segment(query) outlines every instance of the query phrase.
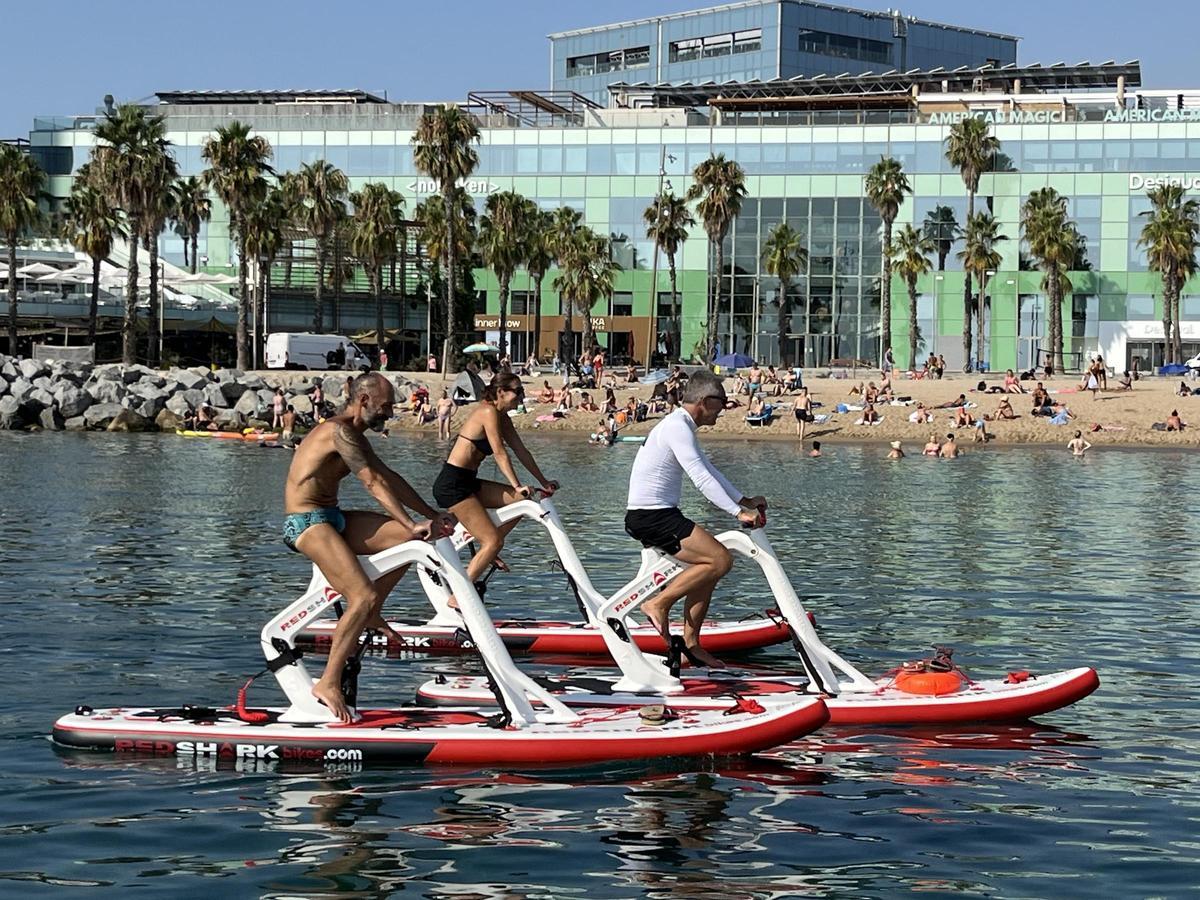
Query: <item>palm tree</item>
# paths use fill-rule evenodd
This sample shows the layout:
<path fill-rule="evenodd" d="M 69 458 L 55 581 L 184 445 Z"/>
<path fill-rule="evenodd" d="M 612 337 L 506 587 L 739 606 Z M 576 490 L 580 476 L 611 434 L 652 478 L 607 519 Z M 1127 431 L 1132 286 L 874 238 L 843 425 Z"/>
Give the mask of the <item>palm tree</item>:
<path fill-rule="evenodd" d="M 723 154 L 717 154 L 697 165 L 692 174 L 693 182 L 686 194 L 687 201 L 698 201 L 696 210 L 704 226 L 717 262 L 717 277 L 716 290 L 710 293 L 705 343 L 706 360 L 711 361 L 717 336 L 718 317 L 721 306 L 721 286 L 724 275 L 725 262 L 724 241 L 733 222 L 739 213 L 747 193 L 743 168 L 735 161 L 727 159 Z"/>
<path fill-rule="evenodd" d="M 671 294 L 671 346 L 677 355 L 681 344 L 681 326 L 678 304 L 676 259 L 681 246 L 688 236 L 688 231 L 696 222 L 685 201 L 668 190 L 660 194 L 643 213 L 647 235 L 668 258 Z M 657 309 L 657 283 L 652 288 L 652 309 Z"/>
<path fill-rule="evenodd" d="M 788 292 L 792 279 L 804 272 L 808 263 L 808 250 L 803 244 L 803 235 L 783 221 L 774 226 L 764 241 L 762 254 L 765 271 L 779 280 L 777 335 L 780 364 L 787 365 L 790 361 L 785 357 L 786 339 L 791 312 L 791 299 Z"/>
<path fill-rule="evenodd" d="M 294 205 L 294 217 L 297 224 L 308 232 L 315 242 L 317 267 L 315 283 L 313 326 L 315 332 L 324 332 L 324 290 L 329 253 L 335 236 L 346 215 L 346 203 L 349 185 L 347 175 L 323 159 L 302 165 L 294 180 L 289 181 Z"/>
<path fill-rule="evenodd" d="M 228 208 L 231 227 L 236 235 L 239 260 L 239 291 L 237 325 L 237 368 L 246 369 L 249 364 L 248 318 L 249 302 L 247 283 L 248 262 L 245 237 L 244 221 L 249 208 L 265 199 L 267 192 L 266 176 L 273 172 L 268 163 L 272 156 L 271 146 L 265 138 L 251 134 L 251 125 L 238 121 L 216 128 L 216 136 L 204 140 L 201 156 L 210 165 L 203 175 L 205 184 L 213 189 Z"/>
<path fill-rule="evenodd" d="M 187 267 L 190 261 L 190 270 L 193 275 L 197 272 L 197 263 L 198 237 L 203 223 L 211 219 L 211 203 L 202 179 L 197 176 L 188 176 L 177 181 L 173 189 L 174 197 L 172 217 L 177 232 L 184 241 L 184 263 Z"/>
<path fill-rule="evenodd" d="M 114 239 L 124 237 L 120 214 L 90 182 L 89 164 L 85 163 L 76 174 L 71 193 L 67 199 L 65 210 L 69 237 L 75 248 L 90 257 L 93 265 L 92 278 L 92 288 L 88 321 L 88 344 L 95 344 L 100 286 L 101 263 L 111 254 Z"/>
<path fill-rule="evenodd" d="M 923 225 L 924 234 L 932 243 L 936 250 L 938 260 L 937 269 L 944 272 L 946 260 L 960 234 L 960 230 L 953 207 L 939 205 L 927 213 Z"/>
<path fill-rule="evenodd" d="M 998 232 L 998 224 L 990 213 L 984 210 L 969 217 L 964 234 L 964 247 L 957 255 L 962 262 L 964 270 L 977 278 L 979 285 L 978 299 L 975 305 L 978 338 L 977 347 L 979 370 L 982 371 L 985 352 L 985 309 L 987 302 L 987 286 L 990 275 L 994 274 L 1001 261 L 1001 255 L 995 248 L 998 243 L 1008 238 Z"/>
<path fill-rule="evenodd" d="M 477 211 L 472 199 L 461 187 L 455 186 L 452 191 L 451 218 L 448 228 L 445 213 L 445 207 L 441 197 L 431 197 L 420 202 L 413 212 L 419 225 L 419 240 L 425 247 L 430 258 L 444 260 L 449 252 L 457 258 L 470 256 L 475 243 Z M 444 311 L 446 327 L 457 320 L 461 284 L 457 283 L 462 275 L 456 269 L 456 281 L 444 295 L 449 295 L 450 303 L 456 309 Z M 449 343 L 443 337 L 444 347 L 451 347 Z M 450 364 L 444 360 L 444 371 Z"/>
<path fill-rule="evenodd" d="M 162 301 L 159 280 L 159 238 L 173 212 L 174 195 L 173 188 L 178 176 L 178 166 L 173 156 L 168 153 L 161 153 L 148 160 L 144 175 L 146 192 L 145 197 L 146 205 L 143 220 L 142 246 L 149 254 L 149 306 L 147 320 L 147 361 L 150 366 L 157 366 L 159 362 L 159 306 Z"/>
<path fill-rule="evenodd" d="M 865 176 L 864 187 L 867 198 L 882 219 L 882 267 L 880 291 L 881 301 L 880 307 L 881 353 L 891 348 L 891 298 L 892 228 L 900 206 L 906 194 L 911 193 L 911 187 L 900 162 L 890 157 L 882 157 L 879 162 L 874 164 Z"/>
<path fill-rule="evenodd" d="M 537 209 L 535 204 L 529 218 L 529 228 L 526 240 L 525 266 L 533 283 L 533 297 L 535 322 L 534 327 L 534 355 L 540 357 L 542 326 L 541 313 L 541 287 L 544 277 L 554 261 L 553 240 L 553 214 L 548 211 Z"/>
<path fill-rule="evenodd" d="M 1048 325 L 1051 363 L 1058 372 L 1063 371 L 1063 346 L 1062 303 L 1065 285 L 1070 285 L 1064 277 L 1075 261 L 1078 247 L 1078 234 L 1067 214 L 1067 199 L 1052 188 L 1046 187 L 1032 192 L 1021 208 L 1021 226 L 1032 255 L 1043 273 L 1042 288 L 1047 297 L 1049 309 Z"/>
<path fill-rule="evenodd" d="M 138 244 L 145 232 L 146 218 L 154 214 L 152 210 L 159 192 L 163 157 L 169 156 L 164 117 L 149 114 L 145 108 L 134 104 L 122 104 L 107 114 L 95 129 L 96 142 L 91 152 L 91 178 L 112 204 L 121 208 L 125 213 L 129 245 L 126 279 L 126 307 L 122 330 L 123 362 L 128 365 L 136 361 L 136 329 L 139 273 Z"/>
<path fill-rule="evenodd" d="M 498 346 L 499 354 L 502 358 L 507 352 L 507 327 L 508 305 L 511 280 L 516 270 L 527 255 L 527 246 L 532 204 L 520 194 L 510 191 L 501 191 L 487 196 L 484 213 L 480 219 L 478 243 L 485 264 L 490 267 L 496 276 L 499 288 L 499 331 Z"/>
<path fill-rule="evenodd" d="M 417 169 L 437 182 L 443 203 L 443 221 L 452 221 L 454 217 L 454 189 L 475 170 L 479 162 L 478 153 L 471 145 L 479 140 L 480 134 L 476 121 L 454 104 L 447 104 L 424 113 L 412 138 L 414 146 L 414 163 Z M 447 320 L 443 360 L 444 372 L 449 372 L 450 360 L 458 330 L 455 318 L 455 305 L 452 301 L 456 255 L 455 241 L 446 241 L 443 248 L 444 284 Z"/>
<path fill-rule="evenodd" d="M 251 365 L 258 368 L 262 361 L 268 325 L 266 314 L 266 302 L 269 296 L 271 281 L 271 268 L 275 259 L 285 245 L 289 243 L 288 232 L 290 225 L 290 206 L 281 189 L 277 187 L 269 189 L 264 200 L 247 208 L 244 222 L 247 259 L 257 260 L 258 281 L 255 291 L 255 338 L 251 355 Z"/>
<path fill-rule="evenodd" d="M 598 234 L 589 227 L 580 225 L 558 247 L 560 274 L 554 279 L 554 287 L 566 301 L 567 315 L 565 333 L 568 337 L 572 334 L 571 317 L 576 312 L 584 317 L 583 344 L 585 352 L 589 352 L 595 344 L 591 313 L 594 306 L 599 300 L 611 297 L 614 288 L 615 274 L 619 267 L 612 258 L 611 240 Z"/>
<path fill-rule="evenodd" d="M 376 336 L 377 345 L 381 354 L 386 344 L 383 302 L 383 272 L 398 255 L 398 245 L 400 226 L 403 216 L 404 197 L 384 183 L 369 183 L 361 191 L 351 193 L 350 200 L 354 207 L 350 241 L 351 253 L 361 261 L 368 275 L 375 302 Z"/>
<path fill-rule="evenodd" d="M 14 357 L 17 353 L 17 325 L 18 311 L 16 247 L 22 235 L 35 227 L 42 219 L 38 203 L 45 175 L 33 157 L 13 145 L 0 143 L 0 233 L 4 238 L 8 248 L 8 292 L 9 296 L 8 353 Z"/>
<path fill-rule="evenodd" d="M 1197 270 L 1198 216 L 1200 205 L 1194 200 L 1184 200 L 1184 189 L 1178 185 L 1164 185 L 1150 190 L 1147 195 L 1152 205 L 1151 210 L 1143 214 L 1147 219 L 1137 242 L 1146 248 L 1150 268 L 1159 273 L 1163 283 L 1163 320 L 1167 363 L 1179 363 L 1183 359 L 1180 319 L 1180 295 L 1185 283 Z"/>
<path fill-rule="evenodd" d="M 575 249 L 576 232 L 582 227 L 583 217 L 579 211 L 571 207 L 559 207 L 552 215 L 551 231 L 549 239 L 560 274 L 551 284 L 560 295 L 560 308 L 564 318 L 564 328 L 559 340 L 559 353 L 563 363 L 569 370 L 576 366 L 573 339 L 573 303 L 569 295 L 560 287 L 560 283 L 569 285 L 570 279 L 563 279 L 562 273 L 567 267 L 567 262 Z"/>
<path fill-rule="evenodd" d="M 947 139 L 946 157 L 949 163 L 958 169 L 968 192 L 968 222 L 974 214 L 974 202 L 981 174 L 988 168 L 1000 147 L 1000 143 L 990 132 L 988 123 L 980 118 L 968 117 L 951 126 Z M 972 305 L 971 272 L 966 272 L 964 279 L 964 321 L 963 341 L 964 371 L 970 371 L 971 349 L 970 311 Z"/>
<path fill-rule="evenodd" d="M 927 255 L 937 250 L 937 242 L 929 237 L 927 229 L 919 230 L 910 224 L 905 224 L 897 233 L 892 251 L 897 270 L 907 286 L 909 302 L 908 319 L 909 341 L 909 353 L 908 364 L 910 369 L 915 369 L 916 365 L 918 340 L 917 279 L 931 270 L 931 263 Z"/>

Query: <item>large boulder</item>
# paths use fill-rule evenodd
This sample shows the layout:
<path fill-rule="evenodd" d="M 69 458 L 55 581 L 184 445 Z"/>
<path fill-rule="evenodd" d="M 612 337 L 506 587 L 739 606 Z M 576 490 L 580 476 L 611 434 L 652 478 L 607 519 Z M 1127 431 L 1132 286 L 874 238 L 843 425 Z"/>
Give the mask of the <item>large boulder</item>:
<path fill-rule="evenodd" d="M 164 408 L 156 416 L 154 422 L 155 426 L 161 431 L 169 433 L 173 432 L 183 427 L 183 419 L 169 408 Z"/>
<path fill-rule="evenodd" d="M 185 394 L 190 392 L 172 394 L 167 400 L 165 404 L 165 409 L 176 415 L 181 417 L 190 411 L 193 408 L 186 398 Z"/>
<path fill-rule="evenodd" d="M 235 412 L 237 412 L 247 417 L 258 416 L 262 408 L 259 396 L 255 392 L 247 390 L 242 395 L 235 404 L 233 408 Z"/>
<path fill-rule="evenodd" d="M 55 396 L 58 409 L 63 417 L 69 419 L 81 415 L 93 402 L 92 395 L 70 384 L 59 386 Z"/>
<path fill-rule="evenodd" d="M 0 365 L 0 374 L 6 381 L 11 381 L 17 378 L 19 373 L 14 360 L 9 357 L 5 357 Z"/>
<path fill-rule="evenodd" d="M 46 375 L 36 377 L 32 381 L 34 387 L 53 393 L 56 388 L 55 381 Z"/>
<path fill-rule="evenodd" d="M 64 424 L 64 419 L 56 409 L 50 408 L 46 408 L 41 411 L 38 419 L 39 423 L 44 430 L 57 431 L 63 430 Z"/>
<path fill-rule="evenodd" d="M 89 428 L 101 429 L 105 428 L 118 416 L 128 411 L 118 403 L 102 402 L 91 405 L 84 413 L 83 417 Z"/>
<path fill-rule="evenodd" d="M 122 409 L 108 424 L 106 430 L 110 432 L 137 432 L 150 430 L 152 424 L 151 420 L 132 410 Z"/>
<path fill-rule="evenodd" d="M 154 397 L 143 400 L 140 404 L 132 407 L 139 415 L 151 421 L 156 418 L 159 412 L 163 410 L 165 406 L 165 397 Z"/>
<path fill-rule="evenodd" d="M 20 403 L 11 396 L 0 397 L 0 430 L 11 430 L 20 428 L 25 424 Z"/>
<path fill-rule="evenodd" d="M 130 385 L 142 380 L 144 378 L 155 378 L 159 377 L 157 371 L 143 365 L 136 364 L 128 367 L 123 367 L 121 371 L 121 376 L 122 380 L 125 384 Z"/>
<path fill-rule="evenodd" d="M 204 401 L 214 408 L 227 408 L 229 404 L 220 386 L 214 383 L 210 383 L 203 389 Z"/>
<path fill-rule="evenodd" d="M 195 390 L 203 388 L 208 382 L 207 378 L 193 370 L 173 370 L 170 374 L 171 377 L 180 383 L 185 390 Z"/>
<path fill-rule="evenodd" d="M 239 380 L 247 389 L 257 391 L 268 388 L 268 386 L 261 376 L 250 372 Z"/>
<path fill-rule="evenodd" d="M 312 415 L 314 409 L 311 398 L 304 394 L 299 394 L 290 398 L 289 403 L 298 414 Z"/>
<path fill-rule="evenodd" d="M 119 381 L 123 382 L 123 372 L 121 364 L 111 363 L 97 366 L 92 372 L 91 377 L 91 382 L 108 381 Z"/>
<path fill-rule="evenodd" d="M 219 382 L 236 381 L 240 381 L 245 375 L 245 371 L 234 368 L 227 369 L 223 368 L 215 371 L 213 374 L 214 379 Z"/>
<path fill-rule="evenodd" d="M 70 431 L 82 431 L 87 430 L 87 422 L 83 415 L 69 418 L 64 421 L 64 429 Z"/>
<path fill-rule="evenodd" d="M 9 393 L 10 389 L 10 384 L 6 378 L 0 377 L 0 396 L 3 396 Z"/>
<path fill-rule="evenodd" d="M 142 381 L 134 384 L 130 388 L 130 393 L 142 399 L 156 399 L 160 398 L 165 402 L 168 393 L 160 387 L 149 381 Z"/>
<path fill-rule="evenodd" d="M 22 377 L 32 382 L 37 377 L 48 374 L 49 368 L 46 363 L 31 359 L 22 359 L 17 366 Z"/>
<path fill-rule="evenodd" d="M 245 427 L 245 421 L 243 416 L 234 410 L 228 409 L 218 409 L 214 417 L 215 422 L 221 430 L 238 431 Z"/>
<path fill-rule="evenodd" d="M 9 385 L 9 394 L 19 403 L 23 403 L 32 393 L 35 389 L 32 382 L 22 376 L 20 376 Z"/>
<path fill-rule="evenodd" d="M 192 409 L 198 408 L 207 399 L 203 389 L 197 389 L 195 390 L 187 390 L 182 393 L 182 396 Z"/>
<path fill-rule="evenodd" d="M 104 378 L 87 385 L 85 390 L 97 403 L 112 404 L 118 403 L 129 393 L 121 381 Z"/>
<path fill-rule="evenodd" d="M 229 403 L 234 403 L 248 390 L 246 386 L 238 381 L 223 381 L 219 383 L 219 391 Z"/>
<path fill-rule="evenodd" d="M 41 388 L 35 388 L 26 400 L 25 404 L 36 404 L 39 409 L 47 408 L 53 406 L 55 402 L 54 395 L 48 391 Z"/>

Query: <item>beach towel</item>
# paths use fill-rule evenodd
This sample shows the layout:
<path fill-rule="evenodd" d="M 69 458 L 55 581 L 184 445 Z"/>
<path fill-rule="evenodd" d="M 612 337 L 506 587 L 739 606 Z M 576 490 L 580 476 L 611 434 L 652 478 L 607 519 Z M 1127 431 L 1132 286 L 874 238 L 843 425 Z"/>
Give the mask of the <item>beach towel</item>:
<path fill-rule="evenodd" d="M 540 415 L 536 417 L 536 421 L 541 422 L 550 422 L 555 421 L 557 417 L 553 415 Z"/>
<path fill-rule="evenodd" d="M 828 414 L 818 414 L 813 417 L 812 424 L 819 425 L 826 424 L 830 420 L 831 416 Z"/>
<path fill-rule="evenodd" d="M 884 418 L 885 417 L 880 416 L 876 421 L 870 424 L 874 426 L 881 424 Z M 862 425 L 866 424 L 861 417 L 854 422 L 855 425 Z"/>
<path fill-rule="evenodd" d="M 1069 424 L 1069 418 L 1065 411 L 1053 416 L 1050 420 L 1050 424 L 1059 426 Z"/>

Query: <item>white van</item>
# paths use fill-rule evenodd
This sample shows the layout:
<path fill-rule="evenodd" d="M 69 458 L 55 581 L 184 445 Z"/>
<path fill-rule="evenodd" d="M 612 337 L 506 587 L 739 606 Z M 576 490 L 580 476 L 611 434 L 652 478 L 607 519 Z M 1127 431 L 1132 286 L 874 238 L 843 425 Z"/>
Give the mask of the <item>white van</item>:
<path fill-rule="evenodd" d="M 313 370 L 328 370 L 338 368 L 350 371 L 367 370 L 370 366 L 369 359 L 362 349 L 347 337 L 331 334 L 299 333 L 282 332 L 268 334 L 266 342 L 265 362 L 267 369 Z M 344 364 L 340 365 L 335 361 L 340 347 L 345 353 Z"/>

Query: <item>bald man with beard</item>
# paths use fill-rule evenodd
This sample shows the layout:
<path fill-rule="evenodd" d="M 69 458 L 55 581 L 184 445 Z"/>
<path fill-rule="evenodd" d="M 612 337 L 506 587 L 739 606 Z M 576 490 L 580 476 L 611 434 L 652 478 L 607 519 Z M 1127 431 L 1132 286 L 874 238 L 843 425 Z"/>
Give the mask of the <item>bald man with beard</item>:
<path fill-rule="evenodd" d="M 366 627 L 390 631 L 381 613 L 384 601 L 405 571 L 405 567 L 371 582 L 356 557 L 380 552 L 409 540 L 443 536 L 453 528 L 453 518 L 430 507 L 404 479 L 380 461 L 365 435 L 366 430 L 381 431 L 392 413 L 395 398 L 393 385 L 377 372 L 356 377 L 349 386 L 349 401 L 343 412 L 312 429 L 297 449 L 288 473 L 284 501 L 286 515 L 282 533 L 286 545 L 314 562 L 334 589 L 346 600 L 347 608 L 336 627 L 324 672 L 311 691 L 342 722 L 352 721 L 340 687 L 342 671 Z M 339 485 L 348 474 L 354 474 L 387 513 L 341 510 L 338 504 Z M 409 508 L 430 521 L 416 524 L 408 513 Z"/>

